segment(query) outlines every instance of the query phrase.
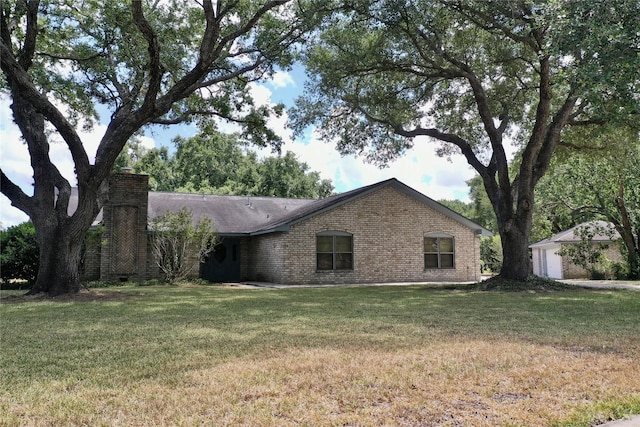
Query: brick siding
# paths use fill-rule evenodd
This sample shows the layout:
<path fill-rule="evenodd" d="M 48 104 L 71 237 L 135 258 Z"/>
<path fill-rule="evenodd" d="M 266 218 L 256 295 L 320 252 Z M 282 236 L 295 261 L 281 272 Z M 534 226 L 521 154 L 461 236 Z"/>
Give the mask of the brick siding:
<path fill-rule="evenodd" d="M 148 190 L 148 175 L 125 174 L 114 174 L 109 177 L 109 199 L 103 210 L 103 215 L 105 230 L 102 241 L 101 254 L 100 280 L 107 281 L 139 281 L 148 279 L 147 220 Z"/>
<path fill-rule="evenodd" d="M 476 281 L 480 279 L 479 238 L 473 230 L 442 214 L 433 210 L 424 204 L 391 187 L 386 187 L 370 194 L 312 217 L 291 227 L 290 232 L 254 237 L 252 241 L 250 278 L 287 284 L 398 282 Z M 353 270 L 343 271 L 316 271 L 316 233 L 329 230 L 346 232 L 353 234 Z M 426 233 L 444 233 L 454 236 L 455 246 L 455 269 L 424 269 L 423 240 Z"/>
<path fill-rule="evenodd" d="M 589 274 L 586 269 L 571 262 L 570 257 L 566 256 L 562 256 L 562 273 L 564 279 L 569 279 L 588 278 Z M 616 243 L 609 243 L 608 248 L 603 251 L 605 258 L 611 261 L 617 262 L 621 262 L 623 258 Z M 598 244 L 595 242 L 594 246 Z M 563 247 L 567 245 L 564 243 Z"/>

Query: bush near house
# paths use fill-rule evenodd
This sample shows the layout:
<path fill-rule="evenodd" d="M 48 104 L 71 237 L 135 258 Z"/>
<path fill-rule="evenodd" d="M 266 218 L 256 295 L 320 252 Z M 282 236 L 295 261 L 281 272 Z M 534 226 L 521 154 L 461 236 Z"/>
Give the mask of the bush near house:
<path fill-rule="evenodd" d="M 39 263 L 39 252 L 35 232 L 35 228 L 31 222 L 26 222 L 0 231 L 0 276 L 3 289 L 29 289 L 33 284 L 37 275 Z"/>
<path fill-rule="evenodd" d="M 193 213 L 184 207 L 177 211 L 169 211 L 151 220 L 150 225 L 153 232 L 151 236 L 153 257 L 156 263 L 164 274 L 166 281 L 171 282 L 185 278 L 190 275 L 193 270 L 194 265 L 199 265 L 214 248 L 218 241 L 215 230 L 209 218 L 203 218 L 194 224 L 193 219 Z M 194 261 L 190 255 L 195 248 L 198 259 Z"/>

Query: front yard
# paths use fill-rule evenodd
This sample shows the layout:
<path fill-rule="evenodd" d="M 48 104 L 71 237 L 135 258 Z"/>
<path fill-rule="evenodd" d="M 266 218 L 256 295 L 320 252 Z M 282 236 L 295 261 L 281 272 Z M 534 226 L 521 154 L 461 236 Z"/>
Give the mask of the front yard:
<path fill-rule="evenodd" d="M 567 289 L 551 292 L 511 292 L 446 289 L 436 286 L 329 288 L 259 290 L 206 286 L 127 287 L 100 290 L 71 298 L 51 300 L 3 296 L 0 312 L 0 425 L 206 425 L 295 426 L 302 425 L 511 426 L 590 425 L 640 410 L 640 291 Z"/>

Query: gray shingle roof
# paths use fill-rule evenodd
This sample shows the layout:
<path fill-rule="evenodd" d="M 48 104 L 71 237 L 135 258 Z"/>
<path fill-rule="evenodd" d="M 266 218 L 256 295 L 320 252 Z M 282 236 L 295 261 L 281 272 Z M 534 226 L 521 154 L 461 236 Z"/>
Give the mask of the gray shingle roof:
<path fill-rule="evenodd" d="M 599 229 L 607 229 L 613 227 L 611 223 L 603 221 L 588 221 L 590 222 L 585 222 L 569 229 L 556 234 L 549 238 L 540 241 L 530 245 L 529 248 L 540 247 L 554 244 L 567 243 L 577 243 L 581 241 L 579 230 L 585 227 L 596 227 Z M 613 239 L 608 235 L 597 233 L 594 236 L 592 240 L 595 242 L 609 242 L 621 238 L 618 232 L 614 230 Z"/>
<path fill-rule="evenodd" d="M 148 203 L 148 215 L 151 220 L 169 210 L 178 210 L 183 206 L 192 211 L 194 221 L 198 221 L 204 217 L 209 217 L 220 234 L 229 235 L 248 234 L 260 228 L 264 224 L 274 220 L 279 220 L 304 207 L 316 201 L 308 199 L 293 199 L 269 197 L 237 196 L 150 192 Z"/>
<path fill-rule="evenodd" d="M 205 217 L 210 218 L 219 234 L 226 235 L 255 235 L 288 230 L 290 226 L 318 214 L 388 186 L 393 188 L 474 230 L 479 234 L 488 235 L 493 234 L 486 229 L 397 180 L 394 178 L 322 199 L 299 199 L 267 197 L 213 195 L 159 192 L 148 192 L 148 218 L 152 219 L 170 210 L 175 211 L 185 207 L 191 211 L 196 222 Z M 77 205 L 77 192 L 73 192 L 69 211 L 74 212 Z M 102 221 L 102 210 L 94 222 L 98 223 Z"/>

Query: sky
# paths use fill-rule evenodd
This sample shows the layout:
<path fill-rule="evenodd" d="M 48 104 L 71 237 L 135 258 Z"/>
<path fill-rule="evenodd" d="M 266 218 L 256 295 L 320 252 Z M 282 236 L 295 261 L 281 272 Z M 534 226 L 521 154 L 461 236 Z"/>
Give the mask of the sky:
<path fill-rule="evenodd" d="M 391 178 L 395 178 L 435 200 L 456 199 L 468 202 L 468 188 L 465 182 L 474 176 L 474 172 L 462 155 L 454 155 L 449 159 L 437 157 L 436 152 L 438 143 L 425 137 L 416 139 L 413 148 L 384 168 L 379 168 L 358 157 L 340 155 L 331 141 L 322 141 L 314 128 L 310 128 L 301 138 L 294 140 L 290 129 L 286 127 L 287 117 L 286 112 L 282 117 L 272 119 L 268 125 L 283 138 L 282 154 L 292 150 L 300 161 L 307 163 L 311 170 L 319 172 L 322 179 L 331 179 L 337 193 L 343 192 Z M 33 174 L 26 146 L 20 139 L 20 133 L 12 120 L 9 97 L 0 97 L 0 168 L 29 195 L 33 194 L 32 188 Z M 278 71 L 270 80 L 260 84 L 252 84 L 252 94 L 257 104 L 272 104 L 283 103 L 288 107 L 292 106 L 295 99 L 304 89 L 304 70 L 295 67 L 291 72 Z M 176 136 L 191 137 L 198 131 L 195 127 L 180 126 L 172 129 L 150 129 L 142 139 L 146 147 L 171 146 L 171 139 Z M 51 144 L 51 158 L 66 178 L 75 186 L 73 163 L 64 143 L 60 141 Z M 21 211 L 11 206 L 10 201 L 0 193 L 0 228 L 6 228 L 24 222 L 29 218 Z M 80 134 L 92 162 L 99 142 L 106 128 L 106 124 L 96 124 L 90 132 L 81 131 Z M 218 129 L 223 132 L 232 132 L 238 129 L 222 122 Z M 275 155 L 268 149 L 256 149 L 260 156 Z"/>

